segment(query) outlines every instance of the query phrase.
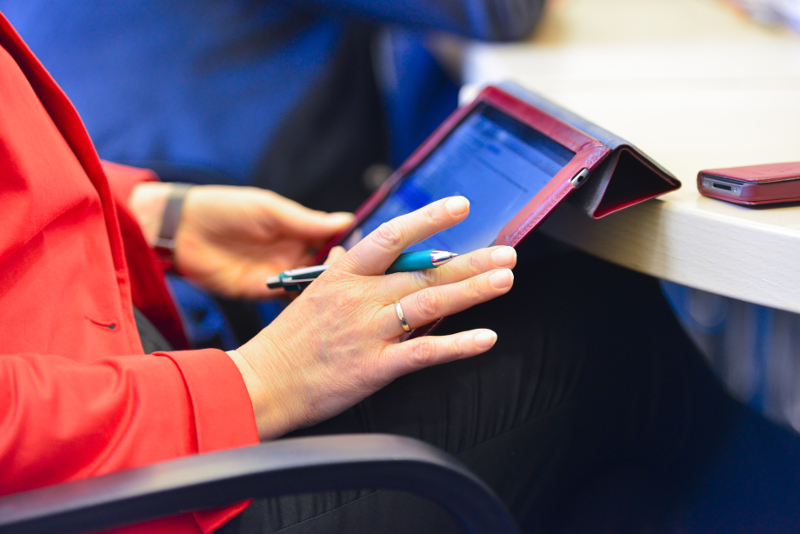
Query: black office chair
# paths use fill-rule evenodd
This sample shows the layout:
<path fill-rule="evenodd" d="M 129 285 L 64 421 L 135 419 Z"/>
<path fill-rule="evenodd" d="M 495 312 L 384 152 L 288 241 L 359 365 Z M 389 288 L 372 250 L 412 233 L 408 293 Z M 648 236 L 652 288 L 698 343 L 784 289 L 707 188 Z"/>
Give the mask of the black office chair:
<path fill-rule="evenodd" d="M 408 491 L 429 499 L 445 508 L 471 533 L 518 534 L 518 529 L 503 505 L 488 486 L 446 453 L 419 441 L 399 436 L 367 434 L 287 439 L 255 446 L 193 456 L 7 496 L 0 498 L 0 534 L 58 532 L 64 534 L 99 530 L 200 509 L 224 506 L 252 498 L 341 489 L 392 489 Z"/>

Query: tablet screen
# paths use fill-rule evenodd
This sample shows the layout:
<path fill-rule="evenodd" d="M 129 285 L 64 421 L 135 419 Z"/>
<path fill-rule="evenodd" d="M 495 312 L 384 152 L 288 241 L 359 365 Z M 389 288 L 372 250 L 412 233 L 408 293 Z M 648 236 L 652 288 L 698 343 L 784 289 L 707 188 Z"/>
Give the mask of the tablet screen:
<path fill-rule="evenodd" d="M 532 128 L 485 104 L 481 104 L 462 120 L 459 124 L 424 160 L 399 182 L 386 198 L 342 243 L 348 249 L 384 222 L 447 196 L 462 195 L 470 199 L 471 211 L 467 219 L 458 225 L 413 246 L 407 250 L 439 249 L 463 254 L 493 244 L 501 229 L 574 157 L 574 153 Z"/>

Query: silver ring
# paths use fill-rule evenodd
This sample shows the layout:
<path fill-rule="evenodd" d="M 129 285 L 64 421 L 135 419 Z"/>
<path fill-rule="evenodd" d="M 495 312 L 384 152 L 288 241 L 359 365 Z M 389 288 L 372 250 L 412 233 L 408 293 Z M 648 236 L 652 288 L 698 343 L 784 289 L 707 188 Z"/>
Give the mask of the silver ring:
<path fill-rule="evenodd" d="M 406 320 L 401 306 L 400 301 L 395 301 L 395 310 L 398 318 L 402 327 L 405 332 L 410 332 L 411 329 Z"/>

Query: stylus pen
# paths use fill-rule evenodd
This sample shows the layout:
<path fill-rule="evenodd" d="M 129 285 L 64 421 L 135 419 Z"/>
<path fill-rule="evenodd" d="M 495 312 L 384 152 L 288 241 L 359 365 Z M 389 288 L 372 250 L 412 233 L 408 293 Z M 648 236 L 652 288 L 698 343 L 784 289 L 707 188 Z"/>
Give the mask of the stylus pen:
<path fill-rule="evenodd" d="M 401 254 L 384 273 L 389 274 L 400 272 L 408 272 L 425 270 L 439 267 L 459 255 L 451 252 L 436 250 L 426 250 Z M 284 271 L 275 276 L 269 277 L 266 282 L 267 287 L 271 289 L 282 288 L 287 291 L 300 291 L 308 284 L 312 282 L 330 266 L 324 265 Z"/>

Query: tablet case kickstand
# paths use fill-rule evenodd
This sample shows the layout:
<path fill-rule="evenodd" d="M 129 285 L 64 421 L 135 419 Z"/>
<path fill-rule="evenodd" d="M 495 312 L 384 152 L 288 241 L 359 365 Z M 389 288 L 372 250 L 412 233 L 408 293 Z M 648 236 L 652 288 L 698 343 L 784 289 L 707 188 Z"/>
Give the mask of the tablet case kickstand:
<path fill-rule="evenodd" d="M 570 202 L 576 205 L 591 217 L 597 219 L 619 210 L 679 188 L 681 184 L 677 178 L 632 144 L 535 93 L 528 90 L 513 82 L 504 82 L 498 86 L 503 91 L 535 107 L 597 140 L 611 151 L 592 173 L 584 185 L 568 197 Z"/>

